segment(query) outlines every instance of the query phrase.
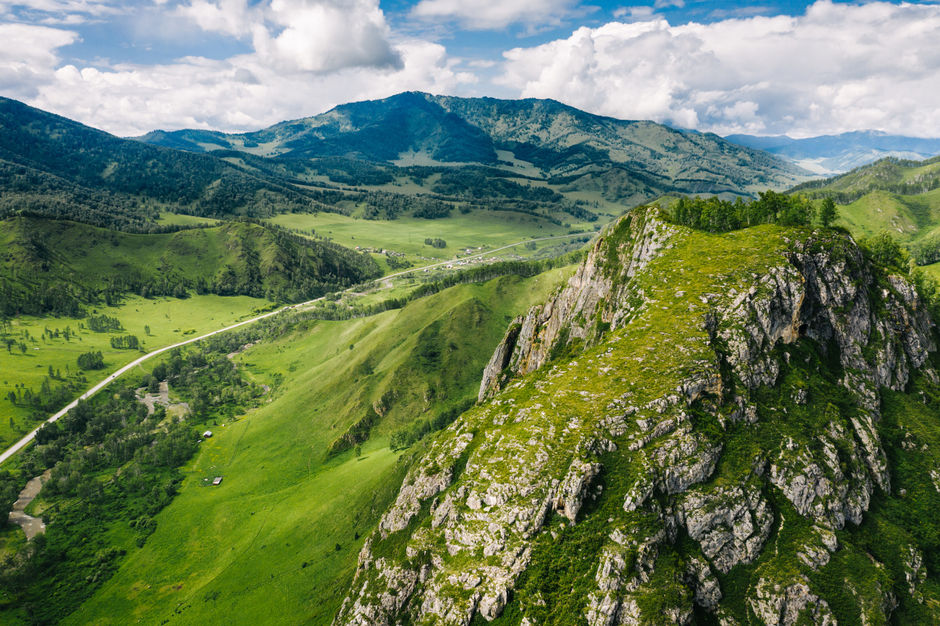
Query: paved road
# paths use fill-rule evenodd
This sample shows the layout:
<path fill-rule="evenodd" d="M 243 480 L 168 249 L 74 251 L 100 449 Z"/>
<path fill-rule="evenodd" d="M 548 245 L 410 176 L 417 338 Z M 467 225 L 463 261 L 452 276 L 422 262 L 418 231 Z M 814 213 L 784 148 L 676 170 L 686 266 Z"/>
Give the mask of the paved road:
<path fill-rule="evenodd" d="M 302 309 L 323 299 L 322 297 L 302 303 L 286 306 L 278 309 L 193 338 L 160 348 L 144 355 L 117 370 L 98 383 L 46 420 L 45 424 L 55 422 L 77 405 L 79 401 L 87 399 L 125 373 L 151 358 L 172 349 L 199 341 L 209 337 L 241 327 L 278 314 L 284 311 Z M 575 234 L 547 237 L 526 240 L 460 259 L 465 261 L 485 256 L 532 241 L 541 241 L 573 237 L 590 233 Z M 14 444 L 0 455 L 0 465 L 31 442 L 42 424 Z M 451 264 L 454 259 L 430 265 L 414 268 L 382 277 L 381 281 L 416 272 Z"/>
<path fill-rule="evenodd" d="M 322 298 L 300 304 L 287 306 L 231 325 L 214 331 L 154 350 L 140 357 L 117 370 L 98 383 L 46 420 L 46 423 L 51 423 L 56 421 L 77 405 L 79 401 L 89 398 L 121 375 L 153 357 L 169 350 L 195 342 L 275 315 L 283 311 L 300 307 L 311 304 Z M 0 455 L 0 465 L 34 439 L 40 425 Z"/>

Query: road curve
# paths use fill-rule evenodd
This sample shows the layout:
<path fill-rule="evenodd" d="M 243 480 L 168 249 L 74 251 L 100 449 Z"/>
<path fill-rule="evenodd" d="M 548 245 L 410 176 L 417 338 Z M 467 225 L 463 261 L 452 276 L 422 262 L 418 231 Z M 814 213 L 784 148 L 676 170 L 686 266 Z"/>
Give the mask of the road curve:
<path fill-rule="evenodd" d="M 319 298 L 304 303 L 286 306 L 278 309 L 193 338 L 160 348 L 146 354 L 123 366 L 96 384 L 49 418 L 43 423 L 14 444 L 0 455 L 0 465 L 33 440 L 38 430 L 46 423 L 51 423 L 56 421 L 77 405 L 79 401 L 89 398 L 121 375 L 149 359 L 166 351 L 198 341 L 275 315 L 283 311 L 297 308 L 314 303 L 323 298 Z"/>
<path fill-rule="evenodd" d="M 39 429 L 46 423 L 53 423 L 62 417 L 82 400 L 89 398 L 123 374 L 151 358 L 169 350 L 199 341 L 209 337 L 241 327 L 278 314 L 285 311 L 300 309 L 320 301 L 323 297 L 304 302 L 285 306 L 275 310 L 196 337 L 154 350 L 123 366 L 102 380 L 50 417 L 42 424 L 30 432 L 2 453 L 0 453 L 0 466 L 34 439 Z M 471 260 L 533 241 L 541 241 L 579 236 L 591 233 L 577 233 L 572 234 L 524 240 L 475 255 L 410 269 L 381 277 L 379 280 L 394 278 L 419 271 L 443 266 L 458 260 Z"/>

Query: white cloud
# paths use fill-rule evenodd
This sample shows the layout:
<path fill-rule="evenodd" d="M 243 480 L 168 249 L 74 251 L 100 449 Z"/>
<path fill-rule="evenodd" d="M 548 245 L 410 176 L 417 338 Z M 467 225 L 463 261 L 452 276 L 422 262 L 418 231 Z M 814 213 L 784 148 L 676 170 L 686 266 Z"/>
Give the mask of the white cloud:
<path fill-rule="evenodd" d="M 78 40 L 78 34 L 69 30 L 22 24 L 0 24 L 0 92 L 15 97 L 26 98 L 34 96 L 41 85 L 52 80 L 52 73 L 60 61 L 57 50 Z"/>
<path fill-rule="evenodd" d="M 809 7 L 804 15 L 732 19 L 706 24 L 669 25 L 664 19 L 627 24 L 615 22 L 596 28 L 579 28 L 569 38 L 530 48 L 507 50 L 501 84 L 518 88 L 523 97 L 551 97 L 594 112 L 630 119 L 651 119 L 718 132 L 787 133 L 803 136 L 867 128 L 907 134 L 940 136 L 940 26 L 940 5 L 872 3 L 857 5 L 821 1 Z"/>
<path fill-rule="evenodd" d="M 156 21 L 152 28 L 166 28 L 180 20 L 218 36 L 240 38 L 251 51 L 221 59 L 187 57 L 155 64 L 67 60 L 61 59 L 61 48 L 79 40 L 77 32 L 31 25 L 0 24 L 0 93 L 23 100 L 32 105 L 120 135 L 135 135 L 157 128 L 209 128 L 232 131 L 257 129 L 283 120 L 315 114 L 343 102 L 388 96 L 409 89 L 449 94 L 478 80 L 474 74 L 458 69 L 459 60 L 449 58 L 444 47 L 432 42 L 393 36 L 377 0 L 268 0 L 258 3 L 242 0 L 186 0 L 185 5 L 166 4 L 162 15 L 170 20 L 166 24 Z M 33 0 L 62 4 L 64 0 Z"/>
<path fill-rule="evenodd" d="M 238 37 L 250 34 L 252 18 L 249 13 L 247 0 L 220 0 L 216 2 L 211 2 L 207 0 L 191 0 L 189 4 L 180 6 L 176 9 L 176 14 L 193 22 L 204 31 L 217 32 Z"/>
<path fill-rule="evenodd" d="M 269 19 L 283 30 L 273 36 L 268 28 L 255 26 L 253 30 L 254 45 L 258 54 L 272 64 L 289 69 L 317 72 L 330 72 L 349 67 L 369 66 L 376 67 L 400 67 L 401 60 L 389 41 L 390 32 L 377 0 L 273 0 L 268 11 Z"/>
<path fill-rule="evenodd" d="M 420 18 L 454 20 L 471 29 L 483 30 L 503 28 L 515 23 L 523 23 L 529 25 L 558 24 L 561 18 L 571 13 L 577 0 L 477 0 L 468 2 L 467 0 L 421 0 L 412 10 L 412 15 Z"/>
<path fill-rule="evenodd" d="M 0 16 L 7 19 L 17 19 L 25 13 L 33 17 L 38 21 L 44 24 L 78 24 L 98 19 L 104 16 L 120 14 L 127 10 L 125 4 L 116 0 L 0 0 Z"/>
<path fill-rule="evenodd" d="M 655 14 L 654 8 L 650 6 L 632 6 L 628 7 L 621 7 L 614 11 L 613 16 L 618 19 L 628 18 L 631 21 L 639 21 L 652 19 Z"/>
<path fill-rule="evenodd" d="M 189 0 L 188 4 L 177 8 L 176 15 L 188 20 L 203 30 L 241 38 L 250 36 L 254 49 L 268 64 L 287 70 L 329 72 L 356 66 L 400 67 L 400 59 L 390 43 L 390 30 L 377 0 L 273 0 L 250 6 L 247 0 Z"/>
<path fill-rule="evenodd" d="M 348 101 L 386 97 L 410 89 L 442 93 L 450 93 L 474 77 L 455 71 L 442 46 L 422 41 L 403 41 L 396 47 L 402 62 L 397 69 L 354 67 L 327 74 L 271 67 L 262 55 L 247 54 L 220 61 L 201 58 L 186 58 L 170 64 L 147 66 L 125 64 L 106 69 L 66 65 L 55 72 L 54 79 L 39 89 L 38 95 L 28 102 L 34 106 L 64 115 L 123 136 L 137 135 L 155 129 L 202 128 L 232 131 L 257 129 L 284 120 L 311 115 Z"/>

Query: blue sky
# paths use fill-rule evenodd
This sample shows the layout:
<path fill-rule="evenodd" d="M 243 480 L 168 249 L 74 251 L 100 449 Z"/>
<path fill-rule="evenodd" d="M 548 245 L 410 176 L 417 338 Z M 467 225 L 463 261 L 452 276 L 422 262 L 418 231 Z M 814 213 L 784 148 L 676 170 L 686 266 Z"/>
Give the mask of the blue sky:
<path fill-rule="evenodd" d="M 592 112 L 628 119 L 646 119 L 722 134 L 737 132 L 806 136 L 867 129 L 920 136 L 940 136 L 940 4 L 936 2 L 729 2 L 698 0 L 599 2 L 575 0 L 137 0 L 0 0 L 0 93 L 124 136 L 159 128 L 199 127 L 233 131 L 259 128 L 282 120 L 316 114 L 344 101 L 383 97 L 409 89 L 468 96 L 551 97 Z"/>

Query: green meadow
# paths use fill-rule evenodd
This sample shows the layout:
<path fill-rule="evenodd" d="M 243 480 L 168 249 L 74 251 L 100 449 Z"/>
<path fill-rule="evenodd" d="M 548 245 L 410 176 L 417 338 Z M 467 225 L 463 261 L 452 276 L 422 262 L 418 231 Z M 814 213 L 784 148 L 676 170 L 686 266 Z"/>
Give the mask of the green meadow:
<path fill-rule="evenodd" d="M 328 238 L 344 246 L 391 250 L 406 254 L 409 261 L 419 264 L 428 263 L 422 259 L 447 260 L 468 248 L 484 247 L 490 249 L 533 238 L 563 235 L 573 229 L 594 230 L 594 224 L 574 224 L 567 228 L 526 214 L 513 212 L 476 210 L 468 214 L 455 213 L 452 217 L 433 220 L 405 217 L 392 220 L 365 220 L 334 213 L 305 214 L 301 213 L 284 214 L 271 218 L 270 222 L 308 234 L 313 230 L 318 236 Z M 443 248 L 435 248 L 423 242 L 428 239 L 444 239 L 447 245 Z"/>
<path fill-rule="evenodd" d="M 37 393 L 51 370 L 65 380 L 80 384 L 80 391 L 71 394 L 70 400 L 112 371 L 148 352 L 225 326 L 272 306 L 268 301 L 244 296 L 195 295 L 185 299 L 128 297 L 118 306 L 88 307 L 88 313 L 116 318 L 121 322 L 124 330 L 113 332 L 92 332 L 87 326 L 87 318 L 67 318 L 23 316 L 11 319 L 5 335 L 17 342 L 8 351 L 5 345 L 0 345 L 0 447 L 5 448 L 37 425 L 46 415 L 36 418 L 32 409 L 14 405 L 8 398 L 9 392 L 25 388 Z M 102 351 L 105 369 L 82 371 L 77 367 L 77 359 L 82 353 Z M 142 345 L 140 350 L 111 348 L 110 338 L 134 334 Z M 59 333 L 59 337 L 49 337 L 47 330 Z M 88 382 L 80 383 L 78 375 L 83 375 Z M 69 329 L 69 339 L 65 338 L 65 329 Z M 52 385 L 63 384 L 53 380 Z"/>
<path fill-rule="evenodd" d="M 285 336 L 258 344 L 233 358 L 253 379 L 272 388 L 269 402 L 245 415 L 213 427 L 214 436 L 202 443 L 195 459 L 184 468 L 185 478 L 174 501 L 156 516 L 157 528 L 141 549 L 131 547 L 118 572 L 66 622 L 103 624 L 144 623 L 207 624 L 224 618 L 241 623 L 297 623 L 300 614 L 307 623 L 328 624 L 337 610 L 355 569 L 359 548 L 395 494 L 412 455 L 422 448 L 421 441 L 403 452 L 389 449 L 389 434 L 469 405 L 475 399 L 482 370 L 511 318 L 543 299 L 574 270 L 569 266 L 526 279 L 508 275 L 480 285 L 461 285 L 413 302 L 402 309 L 350 321 L 303 321 Z M 360 432 L 364 423 L 366 434 L 360 449 L 336 445 L 351 433 Z M 216 475 L 224 478 L 220 486 L 208 485 Z"/>
<path fill-rule="evenodd" d="M 188 226 L 211 225 L 218 224 L 220 220 L 212 218 L 195 216 L 169 212 L 161 213 L 156 223 L 167 226 Z"/>

